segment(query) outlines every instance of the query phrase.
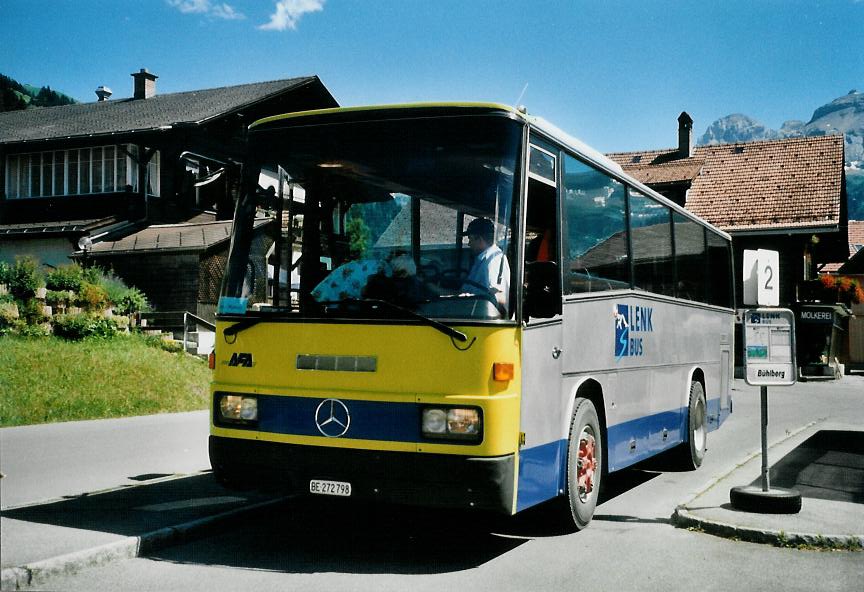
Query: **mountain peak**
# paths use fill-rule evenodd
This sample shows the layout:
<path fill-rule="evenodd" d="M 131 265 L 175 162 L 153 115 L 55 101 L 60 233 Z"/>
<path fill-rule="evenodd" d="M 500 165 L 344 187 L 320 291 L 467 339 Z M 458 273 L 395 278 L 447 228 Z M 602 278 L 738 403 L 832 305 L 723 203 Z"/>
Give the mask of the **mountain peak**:
<path fill-rule="evenodd" d="M 744 114 L 737 113 L 725 116 L 711 124 L 697 143 L 702 144 L 711 144 L 734 143 L 744 141 L 775 139 L 779 136 L 777 132 L 768 128 L 760 122 Z"/>

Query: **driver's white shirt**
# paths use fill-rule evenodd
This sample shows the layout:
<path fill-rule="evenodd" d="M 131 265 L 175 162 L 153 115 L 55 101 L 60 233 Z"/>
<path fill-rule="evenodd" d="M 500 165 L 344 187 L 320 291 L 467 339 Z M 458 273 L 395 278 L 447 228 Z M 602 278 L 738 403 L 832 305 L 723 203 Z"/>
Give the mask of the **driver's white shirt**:
<path fill-rule="evenodd" d="M 489 294 L 503 293 L 505 304 L 509 297 L 510 268 L 506 257 L 502 251 L 497 245 L 493 244 L 477 255 L 471 269 L 462 286 L 461 290 L 467 293 L 480 294 L 483 288 L 487 289 Z"/>

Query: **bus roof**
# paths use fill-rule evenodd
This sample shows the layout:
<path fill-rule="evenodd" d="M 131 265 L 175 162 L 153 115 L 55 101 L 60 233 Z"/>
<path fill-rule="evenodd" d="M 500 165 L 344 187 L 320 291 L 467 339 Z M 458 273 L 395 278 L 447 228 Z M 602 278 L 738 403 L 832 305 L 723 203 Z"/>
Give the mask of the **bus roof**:
<path fill-rule="evenodd" d="M 524 110 L 503 104 L 491 102 L 420 102 L 416 103 L 392 104 L 329 108 L 288 113 L 266 117 L 252 123 L 249 127 L 250 131 L 267 127 L 278 122 L 295 123 L 306 118 L 349 116 L 360 113 L 377 113 L 381 115 L 397 112 L 407 115 L 407 111 L 412 110 L 452 114 L 474 111 L 480 113 L 503 113 L 521 120 L 577 154 L 610 173 L 621 178 L 638 190 L 657 199 L 687 217 L 707 227 L 727 240 L 732 240 L 729 235 L 635 179 L 626 173 L 619 164 L 593 148 L 540 117 L 527 114 Z"/>
<path fill-rule="evenodd" d="M 328 108 L 288 113 L 266 117 L 254 122 L 249 126 L 249 130 L 279 121 L 287 121 L 320 116 L 369 112 L 382 112 L 414 110 L 446 111 L 474 110 L 487 112 L 502 111 L 520 117 L 524 117 L 515 107 L 489 102 L 419 102 L 418 103 L 390 104 Z"/>
<path fill-rule="evenodd" d="M 382 112 L 415 110 L 438 111 L 451 111 L 455 112 L 469 110 L 488 112 L 500 111 L 521 119 L 544 132 L 575 151 L 588 157 L 610 170 L 624 175 L 624 172 L 620 165 L 594 149 L 543 119 L 539 117 L 529 115 L 522 110 L 507 105 L 490 102 L 424 102 L 419 103 L 392 104 L 321 109 L 282 114 L 263 118 L 254 122 L 249 126 L 250 130 L 281 121 L 295 121 L 305 118 L 333 115 L 369 112 Z"/>

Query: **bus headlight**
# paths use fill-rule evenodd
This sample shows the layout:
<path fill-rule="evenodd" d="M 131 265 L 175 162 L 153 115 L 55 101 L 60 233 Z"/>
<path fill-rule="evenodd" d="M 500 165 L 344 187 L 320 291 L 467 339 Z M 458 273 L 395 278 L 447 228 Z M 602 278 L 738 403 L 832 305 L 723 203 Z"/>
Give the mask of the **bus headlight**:
<path fill-rule="evenodd" d="M 219 401 L 219 410 L 221 418 L 228 421 L 249 422 L 254 422 L 258 420 L 258 415 L 257 398 L 253 396 L 243 395 L 222 395 Z"/>
<path fill-rule="evenodd" d="M 426 407 L 422 409 L 421 422 L 421 429 L 424 436 L 429 438 L 480 441 L 482 437 L 482 416 L 480 408 L 466 407 Z"/>
<path fill-rule="evenodd" d="M 446 434 L 447 426 L 447 413 L 443 409 L 431 408 L 425 408 L 422 414 L 422 430 L 425 435 L 439 435 Z"/>

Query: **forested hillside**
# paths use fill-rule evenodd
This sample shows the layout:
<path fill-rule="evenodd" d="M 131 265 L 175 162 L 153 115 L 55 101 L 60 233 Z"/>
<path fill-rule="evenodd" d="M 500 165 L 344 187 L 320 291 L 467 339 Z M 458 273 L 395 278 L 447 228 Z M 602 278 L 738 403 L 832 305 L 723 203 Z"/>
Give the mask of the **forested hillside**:
<path fill-rule="evenodd" d="M 74 99 L 62 93 L 53 90 L 48 86 L 36 87 L 21 83 L 0 73 L 0 112 L 26 109 L 32 107 L 45 107 L 78 103 Z"/>

